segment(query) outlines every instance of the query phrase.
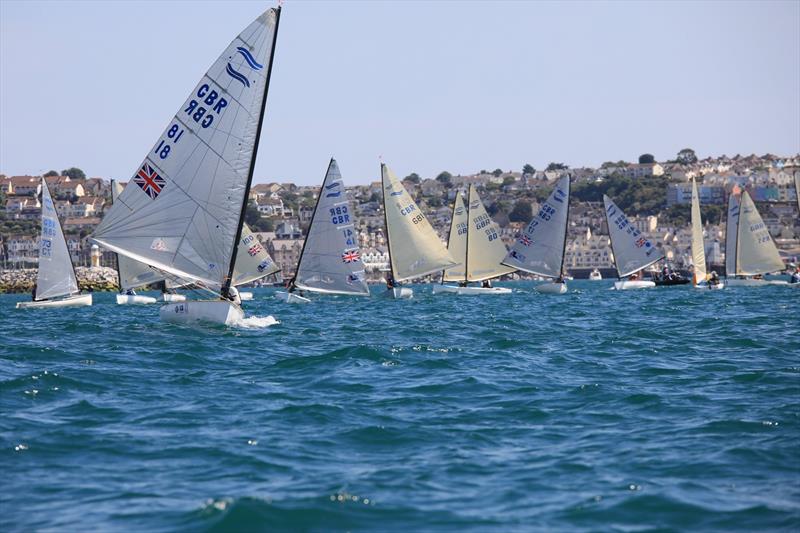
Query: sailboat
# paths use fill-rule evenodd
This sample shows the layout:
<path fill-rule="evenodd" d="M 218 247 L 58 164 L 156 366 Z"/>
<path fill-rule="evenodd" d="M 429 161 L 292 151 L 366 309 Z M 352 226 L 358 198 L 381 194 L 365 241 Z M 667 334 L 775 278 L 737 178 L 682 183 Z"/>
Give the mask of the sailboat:
<path fill-rule="evenodd" d="M 542 293 L 561 294 L 568 292 L 564 276 L 564 265 L 570 197 L 570 176 L 564 176 L 558 182 L 550 195 L 540 208 L 537 214 L 523 231 L 505 259 L 503 263 L 523 271 L 554 279 L 554 281 L 536 286 L 536 290 Z"/>
<path fill-rule="evenodd" d="M 382 163 L 381 168 L 384 213 L 389 255 L 390 270 L 386 295 L 397 299 L 413 298 L 413 289 L 399 286 L 399 282 L 420 277 L 449 268 L 457 264 L 425 216 L 402 184 L 388 167 Z"/>
<path fill-rule="evenodd" d="M 134 289 L 164 280 L 164 276 L 147 265 L 129 258 L 123 255 L 117 254 L 117 268 L 120 291 L 116 296 L 116 301 L 119 305 L 142 304 L 147 304 L 156 303 L 156 299 L 149 296 L 140 295 L 133 293 Z M 112 202 L 116 201 L 123 189 L 120 183 L 113 179 L 111 183 Z"/>
<path fill-rule="evenodd" d="M 331 158 L 322 186 L 320 190 L 295 274 L 288 284 L 288 291 L 275 293 L 277 298 L 290 303 L 306 303 L 311 300 L 297 293 L 303 291 L 326 294 L 366 296 L 370 294 L 356 234 L 353 213 L 336 160 Z"/>
<path fill-rule="evenodd" d="M 465 207 L 460 193 L 456 194 L 448 242 L 448 250 L 453 258 L 463 262 L 459 265 L 443 271 L 442 284 L 433 286 L 433 294 L 450 293 L 463 295 L 486 294 L 509 294 L 513 291 L 508 288 L 485 286 L 468 286 L 469 282 L 482 282 L 511 273 L 518 269 L 501 264 L 506 255 L 506 248 L 500 237 L 499 227 L 489 216 L 474 186 L 470 185 L 468 193 L 468 203 Z M 446 285 L 445 282 L 458 282 L 460 285 Z"/>
<path fill-rule="evenodd" d="M 799 213 L 800 211 L 800 171 L 795 171 L 794 174 L 794 182 L 796 198 Z"/>
<path fill-rule="evenodd" d="M 93 235 L 93 241 L 102 247 L 151 266 L 175 278 L 196 284 L 214 295 L 214 299 L 171 303 L 160 307 L 160 319 L 171 322 L 205 321 L 230 326 L 244 317 L 234 285 L 235 263 L 243 233 L 244 218 L 262 129 L 281 8 L 266 11 L 233 40 L 201 79 L 148 153 L 132 179 L 133 185 L 126 187 Z"/>
<path fill-rule="evenodd" d="M 604 195 L 603 198 L 612 251 L 618 275 L 618 279 L 613 286 L 617 290 L 625 290 L 655 287 L 655 283 L 649 280 L 633 279 L 622 279 L 636 273 L 664 258 L 664 254 L 658 251 L 646 237 L 630 223 L 626 216 L 608 196 Z"/>
<path fill-rule="evenodd" d="M 37 281 L 34 289 L 32 302 L 18 302 L 15 308 L 46 308 L 88 306 L 92 305 L 92 294 L 80 294 L 77 279 L 64 235 L 46 180 L 42 177 L 42 206 L 40 244 L 38 264 Z"/>
<path fill-rule="evenodd" d="M 729 198 L 726 233 L 726 273 L 728 286 L 761 286 L 771 284 L 786 284 L 786 282 L 768 281 L 758 276 L 783 270 L 785 266 L 774 242 L 755 205 L 747 191 L 743 191 L 739 199 L 732 193 Z"/>
<path fill-rule="evenodd" d="M 693 177 L 692 182 L 691 213 L 691 247 L 693 270 L 693 274 L 692 283 L 694 287 L 714 289 L 720 289 L 724 286 L 721 282 L 713 283 L 709 283 L 707 269 L 699 197 L 696 183 Z"/>
<path fill-rule="evenodd" d="M 232 285 L 236 287 L 261 279 L 280 271 L 280 268 L 257 238 L 246 222 L 243 226 L 234 266 Z M 248 291 L 239 291 L 239 295 L 242 301 L 253 300 L 253 293 Z"/>

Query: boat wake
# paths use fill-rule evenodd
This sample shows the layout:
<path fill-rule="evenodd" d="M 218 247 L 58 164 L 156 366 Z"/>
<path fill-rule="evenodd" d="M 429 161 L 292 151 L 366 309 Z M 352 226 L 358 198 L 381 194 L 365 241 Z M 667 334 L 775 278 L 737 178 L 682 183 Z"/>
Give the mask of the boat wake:
<path fill-rule="evenodd" d="M 281 323 L 271 315 L 265 316 L 267 317 L 254 316 L 243 318 L 232 324 L 232 327 L 247 329 L 257 329 L 266 328 Z"/>

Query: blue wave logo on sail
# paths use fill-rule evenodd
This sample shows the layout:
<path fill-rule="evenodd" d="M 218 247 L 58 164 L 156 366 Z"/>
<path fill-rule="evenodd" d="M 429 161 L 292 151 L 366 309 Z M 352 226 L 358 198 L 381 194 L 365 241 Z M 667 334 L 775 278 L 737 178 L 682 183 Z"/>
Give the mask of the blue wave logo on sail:
<path fill-rule="evenodd" d="M 398 196 L 402 194 L 402 191 L 397 191 L 395 192 L 391 192 L 390 195 L 393 196 Z"/>
<path fill-rule="evenodd" d="M 226 72 L 233 78 L 240 82 L 245 86 L 249 88 L 250 84 L 249 80 L 243 75 L 234 69 L 230 63 L 228 63 L 226 68 Z"/>
<path fill-rule="evenodd" d="M 331 184 L 326 186 L 325 187 L 326 190 L 329 190 L 337 188 L 341 185 L 341 182 L 335 182 Z M 333 192 L 326 194 L 326 197 L 338 197 L 340 196 L 342 191 L 335 191 L 337 192 Z"/>
<path fill-rule="evenodd" d="M 237 47 L 237 51 L 242 55 L 251 68 L 255 70 L 260 70 L 264 67 L 257 62 L 250 52 L 250 51 L 245 48 L 241 47 Z"/>

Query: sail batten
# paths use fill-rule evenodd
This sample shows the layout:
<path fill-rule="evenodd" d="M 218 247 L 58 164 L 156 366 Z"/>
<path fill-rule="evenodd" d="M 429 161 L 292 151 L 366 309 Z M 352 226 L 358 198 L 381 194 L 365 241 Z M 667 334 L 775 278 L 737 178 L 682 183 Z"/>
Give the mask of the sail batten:
<path fill-rule="evenodd" d="M 692 178 L 691 217 L 691 248 L 693 268 L 694 272 L 693 277 L 693 284 L 696 285 L 706 281 L 707 275 L 707 270 L 704 245 L 702 223 L 698 191 L 696 183 Z"/>
<path fill-rule="evenodd" d="M 603 195 L 605 212 L 614 259 L 619 278 L 626 277 L 655 263 L 664 258 L 664 254 L 658 251 L 656 247 L 636 228 L 632 225 L 626 216 L 607 195 Z"/>
<path fill-rule="evenodd" d="M 570 195 L 570 176 L 564 176 L 557 183 L 554 189 L 542 205 L 536 215 L 524 229 L 504 260 L 505 264 L 530 273 L 553 278 L 557 278 L 562 275 L 566 241 Z"/>
<path fill-rule="evenodd" d="M 785 266 L 770 234 L 768 229 L 749 194 L 745 190 L 741 197 L 736 243 L 736 269 L 735 274 L 739 276 L 749 276 L 765 274 L 783 270 Z"/>
<path fill-rule="evenodd" d="M 79 292 L 78 284 L 69 251 L 51 194 L 45 178 L 42 178 L 42 200 L 41 227 L 36 292 L 35 300 L 38 301 L 71 295 Z"/>
<path fill-rule="evenodd" d="M 516 268 L 501 264 L 508 251 L 500 236 L 500 228 L 489 216 L 474 186 L 470 184 L 467 210 L 469 219 L 468 224 L 466 259 L 467 282 L 478 282 L 498 277 L 514 272 Z"/>
<path fill-rule="evenodd" d="M 386 165 L 382 163 L 381 168 L 385 218 L 391 270 L 395 281 L 404 281 L 447 269 L 458 264 L 452 257 L 427 219 L 403 185 Z"/>

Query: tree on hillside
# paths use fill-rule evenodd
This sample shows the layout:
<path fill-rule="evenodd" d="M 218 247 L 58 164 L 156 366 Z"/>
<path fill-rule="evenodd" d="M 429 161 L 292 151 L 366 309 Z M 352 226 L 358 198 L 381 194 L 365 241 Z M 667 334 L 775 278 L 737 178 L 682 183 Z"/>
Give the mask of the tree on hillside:
<path fill-rule="evenodd" d="M 655 163 L 654 155 L 646 153 L 641 155 L 640 155 L 638 159 L 639 164 L 651 164 Z"/>
<path fill-rule="evenodd" d="M 492 203 L 487 207 L 487 213 L 492 217 L 494 217 L 500 213 L 504 213 L 508 208 L 508 204 L 503 201 L 496 201 Z"/>
<path fill-rule="evenodd" d="M 512 222 L 527 222 L 531 220 L 533 215 L 532 212 L 532 207 L 530 203 L 526 201 L 520 200 L 515 203 L 513 208 L 509 214 L 509 220 Z"/>
<path fill-rule="evenodd" d="M 48 177 L 59 176 L 58 172 L 54 170 L 51 170 L 44 174 L 44 177 Z"/>
<path fill-rule="evenodd" d="M 85 173 L 79 168 L 75 167 L 70 168 L 65 170 L 62 170 L 61 175 L 63 176 L 67 176 L 71 179 L 79 180 L 80 179 L 85 179 L 86 177 Z"/>
<path fill-rule="evenodd" d="M 496 168 L 492 173 L 493 176 L 498 177 L 503 174 L 503 173 L 502 169 L 498 168 Z"/>
<path fill-rule="evenodd" d="M 546 171 L 565 170 L 569 168 L 569 166 L 565 164 L 561 163 L 550 162 L 546 168 Z"/>
<path fill-rule="evenodd" d="M 402 180 L 404 181 L 408 181 L 416 184 L 420 183 L 421 179 L 419 175 L 417 173 L 413 172 L 407 176 Z"/>
<path fill-rule="evenodd" d="M 506 176 L 503 181 L 502 185 L 505 186 L 511 185 L 511 184 L 515 183 L 516 179 L 512 176 Z"/>
<path fill-rule="evenodd" d="M 449 186 L 451 182 L 452 178 L 452 174 L 447 171 L 442 171 L 435 179 L 443 185 L 445 185 Z"/>
<path fill-rule="evenodd" d="M 535 174 L 536 170 L 533 166 L 529 164 L 525 164 L 523 167 L 522 172 L 523 175 L 527 175 L 531 176 L 531 175 Z"/>
<path fill-rule="evenodd" d="M 679 163 L 686 164 L 690 164 L 697 163 L 698 159 L 694 150 L 690 148 L 685 148 L 678 152 L 676 159 Z"/>

